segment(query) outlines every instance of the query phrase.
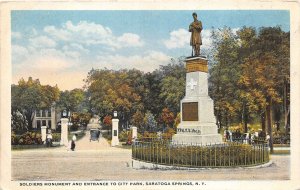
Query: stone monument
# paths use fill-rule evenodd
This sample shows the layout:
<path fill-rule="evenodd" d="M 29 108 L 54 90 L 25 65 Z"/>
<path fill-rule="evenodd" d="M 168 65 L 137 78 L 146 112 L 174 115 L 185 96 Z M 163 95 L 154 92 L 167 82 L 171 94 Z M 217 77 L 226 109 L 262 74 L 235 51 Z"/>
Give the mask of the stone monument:
<path fill-rule="evenodd" d="M 208 95 L 208 60 L 204 57 L 200 55 L 200 46 L 191 43 L 191 45 L 195 51 L 196 56 L 187 57 L 185 61 L 186 63 L 186 85 L 185 96 L 180 103 L 181 119 L 180 123 L 177 128 L 177 134 L 174 135 L 172 139 L 173 143 L 186 144 L 202 145 L 213 144 L 217 144 L 222 143 L 222 138 L 220 134 L 218 134 L 217 129 L 216 120 L 214 114 L 213 101 Z M 192 23 L 190 26 L 190 31 L 192 32 L 191 41 L 192 43 L 192 38 L 200 38 L 200 39 L 193 39 L 194 42 L 200 42 L 201 38 L 200 33 L 202 29 L 202 23 L 201 26 L 201 30 L 191 30 Z M 197 19 L 197 16 L 194 12 L 193 15 L 194 19 Z M 195 32 L 199 32 L 199 35 L 192 34 Z"/>

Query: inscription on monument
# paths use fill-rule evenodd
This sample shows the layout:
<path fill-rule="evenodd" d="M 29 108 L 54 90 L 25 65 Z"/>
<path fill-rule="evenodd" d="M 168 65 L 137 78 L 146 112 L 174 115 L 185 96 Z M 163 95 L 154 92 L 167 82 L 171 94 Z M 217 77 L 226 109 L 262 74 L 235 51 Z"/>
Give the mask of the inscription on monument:
<path fill-rule="evenodd" d="M 198 102 L 191 102 L 187 103 L 182 103 L 182 120 L 185 121 L 198 121 Z"/>

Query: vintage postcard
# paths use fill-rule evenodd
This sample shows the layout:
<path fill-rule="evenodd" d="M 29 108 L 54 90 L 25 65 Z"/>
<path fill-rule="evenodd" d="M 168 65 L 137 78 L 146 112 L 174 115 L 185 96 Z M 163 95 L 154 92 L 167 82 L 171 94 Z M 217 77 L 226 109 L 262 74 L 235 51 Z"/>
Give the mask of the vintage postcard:
<path fill-rule="evenodd" d="M 1 189 L 201 189 L 300 189 L 299 176 L 299 97 L 299 1 L 160 1 L 125 1 L 11 2 L 1 2 L 1 49 L 0 111 L 1 121 Z"/>

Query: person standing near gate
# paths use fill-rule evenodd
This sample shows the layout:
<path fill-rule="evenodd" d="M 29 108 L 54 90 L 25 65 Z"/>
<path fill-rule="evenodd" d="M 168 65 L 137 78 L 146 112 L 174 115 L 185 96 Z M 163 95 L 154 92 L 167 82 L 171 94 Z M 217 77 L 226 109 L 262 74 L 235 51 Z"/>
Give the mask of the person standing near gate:
<path fill-rule="evenodd" d="M 77 140 L 76 135 L 75 133 L 72 138 L 71 145 L 71 150 L 74 151 L 75 149 L 75 145 L 76 147 L 75 141 Z"/>

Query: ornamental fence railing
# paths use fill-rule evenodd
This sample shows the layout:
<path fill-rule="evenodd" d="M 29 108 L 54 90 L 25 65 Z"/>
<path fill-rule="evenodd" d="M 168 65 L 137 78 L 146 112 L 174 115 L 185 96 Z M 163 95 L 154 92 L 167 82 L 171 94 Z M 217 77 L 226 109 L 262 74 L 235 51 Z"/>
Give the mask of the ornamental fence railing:
<path fill-rule="evenodd" d="M 219 144 L 213 144 L 204 146 L 194 145 L 179 144 L 175 144 L 169 141 L 152 141 L 148 142 L 142 141 L 137 141 L 132 144 L 132 159 L 156 164 L 180 167 L 186 167 L 201 168 L 210 167 L 208 168 L 217 167 L 219 168 L 224 167 L 230 167 L 253 166 L 258 165 L 269 162 L 269 154 L 268 145 L 264 143 L 251 145 L 237 142 L 231 142 Z"/>

